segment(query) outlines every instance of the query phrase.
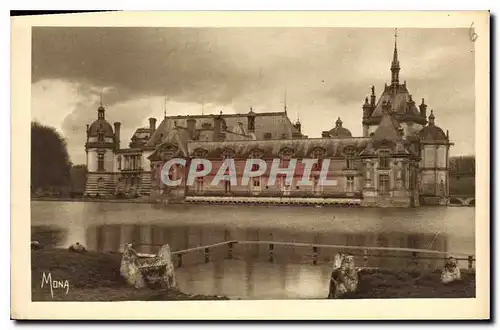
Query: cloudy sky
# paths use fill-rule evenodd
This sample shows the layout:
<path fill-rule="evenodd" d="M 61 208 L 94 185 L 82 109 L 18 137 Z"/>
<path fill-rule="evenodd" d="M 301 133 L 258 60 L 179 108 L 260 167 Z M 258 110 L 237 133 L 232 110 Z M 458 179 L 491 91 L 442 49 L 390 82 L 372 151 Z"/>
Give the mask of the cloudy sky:
<path fill-rule="evenodd" d="M 312 137 L 320 137 L 321 131 L 333 128 L 336 118 L 341 117 L 345 126 L 356 136 L 362 136 L 361 107 L 373 84 L 378 97 L 386 81 L 390 84 L 390 70 L 394 41 L 394 29 L 286 28 L 100 28 L 36 27 L 32 34 L 32 119 L 56 128 L 66 138 L 72 163 L 85 163 L 85 127 L 97 118 L 97 111 L 102 90 L 107 120 L 111 123 L 118 121 L 122 123 L 121 146 L 127 146 L 134 129 L 146 125 L 150 116 L 162 119 L 166 95 L 166 115 L 187 114 L 201 114 L 203 103 L 204 113 L 227 113 L 248 112 L 250 105 L 257 112 L 282 111 L 286 89 L 289 117 L 294 121 L 300 116 L 304 133 Z M 406 81 L 414 100 L 419 102 L 423 97 L 436 116 L 436 124 L 449 132 L 455 145 L 451 150 L 452 155 L 474 154 L 474 46 L 469 37 L 469 29 L 398 29 L 398 49 L 401 68 L 400 81 Z"/>

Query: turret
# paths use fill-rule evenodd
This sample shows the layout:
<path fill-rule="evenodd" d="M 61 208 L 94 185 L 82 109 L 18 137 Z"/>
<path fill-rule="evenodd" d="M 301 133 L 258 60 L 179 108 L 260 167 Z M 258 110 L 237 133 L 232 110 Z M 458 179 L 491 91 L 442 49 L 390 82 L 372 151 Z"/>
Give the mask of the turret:
<path fill-rule="evenodd" d="M 427 117 L 426 113 L 427 105 L 425 103 L 424 98 L 422 98 L 422 102 L 419 106 L 420 111 L 420 115 L 425 118 Z"/>
<path fill-rule="evenodd" d="M 372 108 L 369 102 L 368 101 L 368 97 L 366 97 L 365 100 L 365 102 L 362 107 L 363 111 L 363 118 L 367 118 L 370 117 Z"/>
<path fill-rule="evenodd" d="M 373 110 L 375 108 L 376 102 L 375 87 L 372 85 L 371 89 L 370 104 Z"/>

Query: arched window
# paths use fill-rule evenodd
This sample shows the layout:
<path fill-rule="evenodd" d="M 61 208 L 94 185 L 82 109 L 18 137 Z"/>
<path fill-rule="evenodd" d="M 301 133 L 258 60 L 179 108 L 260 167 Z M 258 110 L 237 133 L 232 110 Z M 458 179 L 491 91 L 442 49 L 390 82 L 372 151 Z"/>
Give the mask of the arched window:
<path fill-rule="evenodd" d="M 325 153 L 323 149 L 317 148 L 318 149 L 314 149 L 311 153 L 311 157 L 314 159 L 317 159 L 317 162 L 313 164 L 312 169 L 312 171 L 320 171 L 322 167 L 322 163 L 323 159 Z"/>

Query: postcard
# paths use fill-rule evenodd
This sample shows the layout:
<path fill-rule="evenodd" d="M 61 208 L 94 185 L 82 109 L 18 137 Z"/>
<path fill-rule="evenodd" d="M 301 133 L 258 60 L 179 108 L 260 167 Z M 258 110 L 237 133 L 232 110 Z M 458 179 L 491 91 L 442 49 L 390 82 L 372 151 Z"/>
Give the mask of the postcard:
<path fill-rule="evenodd" d="M 127 11 L 12 17 L 12 175 L 11 318 L 16 319 L 244 319 L 335 320 L 342 319 L 490 319 L 489 112 L 489 11 L 453 12 L 332 12 L 131 12 Z"/>

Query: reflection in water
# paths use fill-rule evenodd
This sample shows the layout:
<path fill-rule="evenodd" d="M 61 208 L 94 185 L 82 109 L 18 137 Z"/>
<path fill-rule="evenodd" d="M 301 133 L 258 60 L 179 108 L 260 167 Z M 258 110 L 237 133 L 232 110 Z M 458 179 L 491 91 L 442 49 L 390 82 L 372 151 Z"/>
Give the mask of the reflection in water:
<path fill-rule="evenodd" d="M 395 247 L 404 247 L 420 249 L 426 249 L 448 252 L 448 236 L 443 234 L 438 235 L 424 234 L 410 234 L 393 232 L 389 234 L 381 233 L 362 232 L 355 234 L 329 233 L 299 233 L 276 229 L 230 229 L 220 226 L 209 227 L 189 226 L 176 226 L 172 227 L 155 225 L 102 225 L 96 226 L 90 225 L 87 229 L 86 236 L 87 248 L 94 251 L 105 252 L 112 252 L 121 251 L 125 243 L 133 243 L 139 252 L 156 253 L 160 245 L 169 243 L 173 252 L 195 247 L 217 243 L 230 239 L 252 241 L 260 241 L 291 242 L 324 245 Z M 318 248 L 314 250 L 313 246 L 291 246 L 265 243 L 267 244 L 234 244 L 232 252 L 234 259 L 261 261 L 272 261 L 276 263 L 289 263 L 312 264 L 314 251 L 318 254 L 318 263 L 330 263 L 337 250 L 329 248 Z M 426 267 L 432 267 L 443 262 L 440 260 L 411 260 L 411 252 L 391 251 L 369 251 L 369 256 L 366 266 L 390 268 L 399 267 L 405 267 L 417 264 Z M 196 251 L 183 256 L 183 265 L 190 265 L 205 262 L 204 251 Z M 229 246 L 220 246 L 210 250 L 209 260 L 218 261 L 228 257 Z M 342 249 L 343 251 L 353 254 L 358 265 L 363 265 L 363 250 Z M 397 256 L 406 258 L 387 258 L 390 256 Z M 433 254 L 426 257 L 435 257 Z M 420 257 L 426 256 L 419 253 Z"/>
<path fill-rule="evenodd" d="M 163 206 L 144 204 L 61 202 L 31 202 L 32 238 L 45 245 L 65 247 L 78 241 L 90 250 L 101 251 L 120 251 L 126 242 L 136 243 L 140 252 L 155 253 L 160 245 L 168 243 L 174 251 L 231 240 L 294 242 L 331 245 L 401 247 L 433 250 L 474 255 L 474 208 L 369 209 L 285 207 L 174 205 Z M 281 298 L 300 297 L 324 297 L 331 270 L 331 263 L 335 250 L 323 248 L 318 249 L 318 265 L 313 265 L 313 247 L 295 247 L 275 245 L 271 248 L 268 244 L 252 245 L 236 244 L 233 249 L 233 260 L 228 260 L 228 246 L 210 249 L 210 262 L 206 264 L 203 251 L 183 255 L 183 266 L 177 270 L 179 284 L 186 292 L 227 295 L 237 297 Z M 370 251 L 367 267 L 406 267 L 410 266 L 433 267 L 442 265 L 442 260 L 413 260 L 409 258 L 388 258 L 388 256 L 400 256 L 411 257 L 411 252 Z M 363 265 L 362 251 L 345 250 L 356 255 L 355 261 L 357 265 Z"/>
<path fill-rule="evenodd" d="M 258 299 L 325 298 L 328 294 L 331 266 L 326 264 L 322 265 L 275 264 L 240 260 L 226 260 L 219 262 L 192 266 L 176 270 L 177 282 L 180 290 L 187 293 L 213 295 L 223 295 L 231 298 Z"/>

